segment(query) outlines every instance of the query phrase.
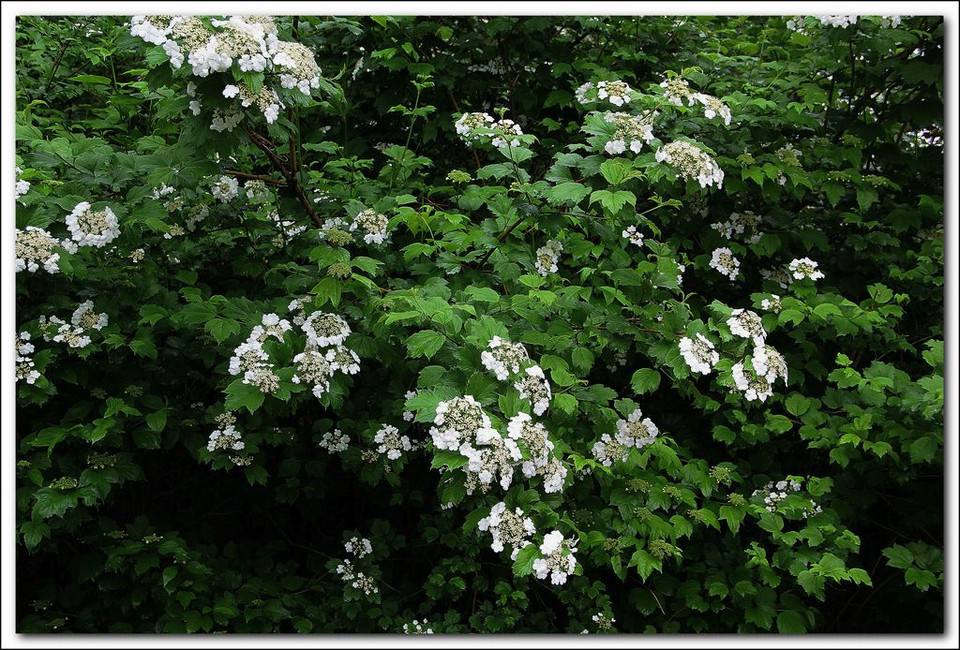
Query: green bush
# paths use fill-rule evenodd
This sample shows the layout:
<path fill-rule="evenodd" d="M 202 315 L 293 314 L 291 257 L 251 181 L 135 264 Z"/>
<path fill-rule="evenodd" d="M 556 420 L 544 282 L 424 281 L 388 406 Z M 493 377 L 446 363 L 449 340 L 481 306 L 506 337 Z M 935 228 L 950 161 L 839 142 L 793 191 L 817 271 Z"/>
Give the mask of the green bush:
<path fill-rule="evenodd" d="M 18 629 L 23 632 L 762 632 L 937 632 L 943 630 L 943 20 L 938 17 L 727 17 L 330 18 L 245 19 L 76 17 L 20 17 L 17 29 L 17 417 Z"/>

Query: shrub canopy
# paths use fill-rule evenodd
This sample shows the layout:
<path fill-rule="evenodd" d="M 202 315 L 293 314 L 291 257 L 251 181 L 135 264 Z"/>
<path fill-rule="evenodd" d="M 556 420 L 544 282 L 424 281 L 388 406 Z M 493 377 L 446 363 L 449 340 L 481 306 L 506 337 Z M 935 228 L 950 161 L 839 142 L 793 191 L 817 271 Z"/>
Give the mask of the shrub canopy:
<path fill-rule="evenodd" d="M 18 624 L 20 631 L 125 632 L 931 632 L 943 629 L 943 21 L 937 17 L 181 17 L 20 17 L 17 29 L 17 416 Z"/>

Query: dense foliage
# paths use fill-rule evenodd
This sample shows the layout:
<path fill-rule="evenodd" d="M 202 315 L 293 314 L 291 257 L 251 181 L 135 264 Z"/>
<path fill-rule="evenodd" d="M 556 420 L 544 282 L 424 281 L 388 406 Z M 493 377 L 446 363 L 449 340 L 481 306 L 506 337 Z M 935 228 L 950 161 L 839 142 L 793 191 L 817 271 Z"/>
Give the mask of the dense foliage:
<path fill-rule="evenodd" d="M 324 17 L 168 18 L 19 18 L 17 35 L 18 629 L 93 632 L 666 632 L 941 631 L 943 626 L 943 23 L 939 17 L 335 18 Z"/>

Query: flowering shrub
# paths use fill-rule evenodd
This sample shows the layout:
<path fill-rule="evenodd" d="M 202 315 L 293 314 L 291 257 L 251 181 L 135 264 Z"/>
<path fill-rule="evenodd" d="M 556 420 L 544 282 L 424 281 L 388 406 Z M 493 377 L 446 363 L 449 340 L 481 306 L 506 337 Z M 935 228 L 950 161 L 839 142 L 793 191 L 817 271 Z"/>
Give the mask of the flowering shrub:
<path fill-rule="evenodd" d="M 938 631 L 943 629 L 943 315 L 942 20 L 937 17 L 378 18 L 141 16 L 19 19 L 17 53 L 16 282 L 18 628 L 28 632 L 581 632 Z"/>

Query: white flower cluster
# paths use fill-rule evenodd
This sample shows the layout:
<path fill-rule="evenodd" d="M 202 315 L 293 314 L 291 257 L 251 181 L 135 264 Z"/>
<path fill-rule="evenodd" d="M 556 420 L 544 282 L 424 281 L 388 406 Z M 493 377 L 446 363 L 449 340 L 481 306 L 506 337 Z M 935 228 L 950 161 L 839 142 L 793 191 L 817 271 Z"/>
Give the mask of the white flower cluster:
<path fill-rule="evenodd" d="M 491 371 L 501 381 L 509 381 L 511 376 L 518 376 L 512 385 L 520 394 L 520 398 L 528 401 L 535 415 L 543 415 L 550 406 L 550 401 L 553 395 L 548 381 L 539 365 L 527 365 L 530 359 L 522 343 L 513 343 L 494 335 L 488 344 L 488 349 L 480 353 L 480 360 L 485 368 Z"/>
<path fill-rule="evenodd" d="M 41 375 L 35 368 L 35 363 L 30 355 L 35 351 L 34 345 L 30 343 L 31 337 L 29 332 L 23 331 L 16 334 L 16 365 L 15 376 L 17 382 L 24 381 L 28 384 L 34 384 Z"/>
<path fill-rule="evenodd" d="M 404 623 L 403 628 L 403 633 L 409 635 L 420 635 L 424 634 L 431 635 L 435 633 L 429 625 L 428 621 L 424 619 L 421 621 L 417 619 L 413 619 L 411 623 Z"/>
<path fill-rule="evenodd" d="M 508 422 L 508 437 L 521 445 L 522 458 L 521 471 L 526 478 L 543 477 L 543 488 L 545 493 L 556 493 L 562 491 L 568 471 L 561 461 L 552 454 L 555 446 L 549 438 L 549 434 L 543 424 L 534 422 L 528 414 L 520 412 Z"/>
<path fill-rule="evenodd" d="M 776 268 L 762 269 L 760 271 L 760 275 L 766 280 L 774 282 L 782 288 L 788 288 L 792 281 L 790 273 L 783 267 L 774 267 Z"/>
<path fill-rule="evenodd" d="M 295 313 L 294 322 L 299 322 L 301 330 L 306 334 L 307 340 L 303 351 L 294 356 L 293 361 L 296 365 L 296 372 L 291 379 L 294 383 L 312 384 L 312 392 L 319 400 L 329 389 L 331 379 L 336 372 L 352 375 L 357 374 L 360 368 L 358 355 L 351 349 L 343 345 L 351 330 L 348 323 L 339 315 L 318 311 L 307 316 L 303 316 L 303 300 L 295 299 L 289 305 L 289 310 Z"/>
<path fill-rule="evenodd" d="M 481 361 L 484 367 L 493 372 L 498 380 L 507 381 L 511 373 L 515 374 L 520 372 L 521 368 L 529 359 L 526 349 L 521 343 L 513 343 L 495 335 L 488 344 L 488 349 L 481 352 Z"/>
<path fill-rule="evenodd" d="M 350 559 L 343 559 L 337 566 L 335 570 L 343 582 L 362 592 L 366 596 L 371 596 L 379 593 L 379 589 L 373 578 L 358 570 Z M 354 536 L 343 545 L 348 554 L 359 560 L 372 554 L 373 550 L 372 545 L 368 539 Z"/>
<path fill-rule="evenodd" d="M 720 233 L 725 239 L 732 240 L 736 240 L 742 236 L 744 237 L 744 241 L 749 244 L 756 243 L 760 238 L 762 234 L 759 229 L 762 218 L 751 211 L 745 211 L 741 213 L 735 212 L 731 213 L 727 221 L 723 222 L 718 222 L 711 224 L 711 228 Z"/>
<path fill-rule="evenodd" d="M 20 179 L 20 175 L 22 171 L 20 167 L 16 165 L 15 169 L 16 177 L 15 190 L 14 195 L 16 200 L 18 200 L 29 191 L 31 185 L 28 181 Z"/>
<path fill-rule="evenodd" d="M 858 16 L 854 15 L 826 15 L 824 16 L 817 16 L 822 26 L 828 26 L 836 28 L 843 28 L 845 29 L 856 24 L 858 20 Z"/>
<path fill-rule="evenodd" d="M 643 418 L 641 410 L 637 408 L 625 419 L 618 420 L 616 433 L 613 438 L 608 434 L 603 434 L 600 440 L 594 444 L 592 451 L 595 458 L 606 467 L 611 467 L 615 462 L 625 462 L 631 448 L 641 449 L 653 443 L 659 435 L 659 428 L 648 418 Z"/>
<path fill-rule="evenodd" d="M 41 315 L 40 324 L 44 340 L 67 344 L 69 348 L 80 349 L 87 347 L 92 341 L 90 331 L 99 331 L 108 325 L 109 321 L 107 314 L 94 312 L 93 302 L 88 300 L 78 306 L 71 316 L 69 324 L 55 315 L 48 318 Z"/>
<path fill-rule="evenodd" d="M 715 349 L 714 344 L 701 333 L 696 333 L 696 338 L 682 337 L 679 343 L 679 349 L 686 363 L 692 372 L 706 375 L 712 372 L 713 368 L 719 361 L 719 354 Z"/>
<path fill-rule="evenodd" d="M 802 152 L 796 148 L 790 143 L 788 143 L 776 150 L 775 154 L 780 161 L 789 166 L 797 167 L 801 166 L 800 159 L 802 156 Z"/>
<path fill-rule="evenodd" d="M 62 249 L 68 251 L 76 251 L 76 245 L 70 240 L 59 240 L 44 229 L 32 226 L 26 226 L 24 230 L 16 229 L 15 244 L 15 269 L 18 273 L 22 271 L 35 272 L 42 267 L 47 273 L 55 274 L 60 272 L 59 264 L 60 254 L 55 249 Z"/>
<path fill-rule="evenodd" d="M 242 383 L 254 386 L 263 393 L 271 393 L 279 388 L 279 377 L 274 370 L 274 366 L 267 352 L 262 345 L 271 337 L 283 342 L 284 333 L 292 329 L 290 323 L 284 319 L 280 319 L 278 315 L 270 313 L 262 316 L 260 325 L 254 327 L 247 340 L 236 347 L 229 363 L 228 372 L 232 375 L 243 375 Z"/>
<path fill-rule="evenodd" d="M 91 204 L 87 202 L 81 202 L 76 205 L 73 210 L 65 219 L 68 230 L 77 246 L 85 246 L 102 247 L 114 240 L 120 234 L 119 223 L 113 211 L 108 207 L 96 211 L 92 210 Z"/>
<path fill-rule="evenodd" d="M 356 536 L 352 536 L 344 545 L 346 552 L 358 559 L 360 559 L 373 553 L 372 545 L 369 539 Z"/>
<path fill-rule="evenodd" d="M 722 187 L 724 172 L 710 155 L 693 144 L 686 141 L 676 141 L 660 146 L 655 155 L 655 159 L 659 162 L 664 162 L 672 166 L 683 179 L 696 179 L 702 188 L 714 185 L 718 188 Z"/>
<path fill-rule="evenodd" d="M 770 294 L 770 298 L 763 298 L 761 301 L 761 308 L 767 311 L 778 313 L 780 312 L 782 308 L 781 297 L 776 294 Z"/>
<path fill-rule="evenodd" d="M 245 181 L 243 186 L 244 194 L 248 201 L 252 203 L 259 204 L 270 202 L 271 195 L 270 191 L 264 181 L 255 179 Z"/>
<path fill-rule="evenodd" d="M 485 131 L 491 129 L 495 121 L 491 115 L 483 112 L 472 112 L 470 113 L 463 113 L 456 121 L 454 126 L 457 133 L 465 143 L 469 144 L 483 139 Z"/>
<path fill-rule="evenodd" d="M 539 365 L 526 367 L 523 376 L 513 384 L 515 389 L 519 392 L 521 398 L 530 402 L 533 413 L 539 416 L 545 412 L 549 406 L 552 396 L 551 386 Z"/>
<path fill-rule="evenodd" d="M 616 125 L 616 130 L 610 140 L 607 141 L 604 147 L 605 152 L 611 155 L 617 155 L 623 153 L 628 149 L 634 153 L 639 153 L 645 143 L 650 144 L 654 138 L 652 127 L 653 121 L 656 117 L 656 113 L 646 117 L 636 116 L 621 112 L 608 112 L 603 116 L 606 122 Z"/>
<path fill-rule="evenodd" d="M 732 374 L 736 387 L 748 401 L 764 401 L 773 394 L 772 385 L 778 378 L 786 382 L 788 378 L 788 370 L 784 357 L 776 350 L 761 340 L 757 343 L 755 338 L 755 345 L 752 355 L 734 365 L 732 369 Z M 746 360 L 750 361 L 750 368 L 746 364 Z"/>
<path fill-rule="evenodd" d="M 239 184 L 236 178 L 222 174 L 211 186 L 211 194 L 222 203 L 226 204 L 238 196 L 239 192 Z"/>
<path fill-rule="evenodd" d="M 693 94 L 688 82 L 682 78 L 678 77 L 668 77 L 662 81 L 659 85 L 663 90 L 664 97 L 672 104 L 676 106 L 682 106 L 685 100 L 691 105 L 694 101 L 690 99 Z"/>
<path fill-rule="evenodd" d="M 536 270 L 541 276 L 545 277 L 551 273 L 557 272 L 558 268 L 559 257 L 563 250 L 563 246 L 559 241 L 553 240 L 548 240 L 545 245 L 537 249 L 536 254 Z"/>
<path fill-rule="evenodd" d="M 823 273 L 819 270 L 818 263 L 807 257 L 792 260 L 789 264 L 789 271 L 794 279 L 799 280 L 806 278 L 816 281 L 825 277 Z"/>
<path fill-rule="evenodd" d="M 415 418 L 415 412 L 408 410 L 402 411 L 402 417 L 404 421 L 408 422 L 412 422 Z M 417 390 L 412 390 L 410 391 L 406 391 L 404 398 L 408 400 L 415 398 L 418 394 Z"/>
<path fill-rule="evenodd" d="M 349 448 L 349 436 L 342 433 L 340 429 L 336 428 L 331 432 L 325 432 L 318 445 L 330 454 L 341 453 L 345 451 Z"/>
<path fill-rule="evenodd" d="M 599 631 L 606 632 L 613 631 L 616 620 L 613 616 L 608 616 L 601 612 L 592 615 L 591 619 Z"/>
<path fill-rule="evenodd" d="M 719 116 L 726 125 L 730 125 L 733 116 L 728 106 L 715 96 L 700 92 L 696 92 L 691 89 L 687 81 L 679 77 L 669 77 L 659 84 L 663 91 L 664 98 L 673 105 L 682 106 L 685 100 L 688 106 L 692 106 L 697 103 L 702 104 L 704 111 L 704 115 L 708 120 Z"/>
<path fill-rule="evenodd" d="M 387 230 L 388 220 L 386 216 L 371 209 L 365 209 L 356 215 L 349 226 L 349 232 L 354 232 L 359 230 L 365 243 L 372 245 L 381 245 L 389 238 L 389 234 Z"/>
<path fill-rule="evenodd" d="M 716 249 L 712 252 L 711 259 L 708 265 L 723 275 L 727 276 L 731 281 L 735 280 L 739 273 L 740 266 L 740 262 L 733 254 L 732 250 L 727 247 L 721 247 Z"/>
<path fill-rule="evenodd" d="M 336 572 L 344 583 L 348 584 L 368 597 L 379 593 L 379 589 L 374 579 L 362 572 L 357 570 L 349 559 L 344 559 L 336 568 Z"/>
<path fill-rule="evenodd" d="M 587 82 L 576 89 L 575 96 L 579 103 L 584 104 L 605 101 L 618 107 L 623 106 L 631 101 L 633 91 L 626 82 L 616 80 L 612 81 Z"/>
<path fill-rule="evenodd" d="M 704 108 L 704 116 L 708 119 L 712 119 L 719 116 L 723 121 L 725 125 L 729 126 L 732 119 L 732 115 L 728 106 L 716 97 L 708 94 L 698 92 L 692 95 L 693 100 L 700 103 Z"/>
<path fill-rule="evenodd" d="M 897 15 L 893 15 L 889 16 L 880 16 L 880 27 L 888 29 L 893 29 L 897 28 L 901 24 L 902 20 L 901 16 Z"/>
<path fill-rule="evenodd" d="M 751 496 L 756 497 L 761 497 L 765 505 L 766 510 L 770 512 L 776 511 L 778 504 L 787 498 L 790 492 L 800 492 L 801 486 L 799 482 L 792 480 L 782 480 L 775 483 L 772 481 L 768 482 L 763 488 L 755 490 Z"/>
<path fill-rule="evenodd" d="M 466 144 L 481 143 L 489 141 L 496 148 L 512 147 L 518 147 L 521 143 L 518 137 L 524 135 L 521 127 L 513 120 L 506 118 L 496 120 L 488 114 L 483 112 L 463 113 L 456 121 L 454 125 L 457 133 Z"/>
<path fill-rule="evenodd" d="M 273 18 L 268 16 L 233 16 L 226 20 L 212 19 L 208 23 L 196 16 L 133 16 L 130 33 L 149 43 L 162 45 L 174 69 L 180 69 L 186 59 L 194 76 L 201 77 L 229 71 L 234 64 L 242 72 L 265 73 L 265 79 L 278 78 L 282 89 L 295 89 L 307 96 L 320 85 L 320 70 L 311 51 L 299 43 L 279 40 Z M 255 92 L 242 81 L 226 84 L 222 92 L 225 98 L 237 98 L 244 109 L 254 104 L 269 124 L 275 122 L 283 105 L 275 88 L 266 83 Z M 232 131 L 242 119 L 242 113 L 232 106 L 227 112 L 215 109 L 210 129 Z M 201 113 L 202 103 L 195 93 L 196 88 L 191 81 L 186 93 L 194 98 L 189 107 L 195 115 Z"/>
<path fill-rule="evenodd" d="M 545 535 L 539 549 L 542 556 L 533 561 L 533 571 L 539 579 L 546 579 L 549 575 L 552 585 L 562 585 L 566 583 L 568 576 L 573 574 L 577 564 L 575 555 L 576 549 L 576 540 L 567 540 L 557 529 Z"/>
<path fill-rule="evenodd" d="M 400 435 L 398 429 L 391 425 L 383 424 L 374 437 L 374 441 L 377 445 L 377 452 L 385 455 L 391 461 L 399 459 L 404 451 L 412 451 L 412 446 L 409 437 L 405 435 Z"/>
<path fill-rule="evenodd" d="M 732 334 L 744 338 L 751 339 L 755 345 L 763 345 L 766 335 L 760 316 L 752 311 L 739 308 L 733 310 L 730 317 L 726 322 Z"/>
<path fill-rule="evenodd" d="M 459 447 L 458 452 L 468 460 L 465 469 L 467 494 L 471 494 L 479 487 L 483 492 L 487 492 L 494 481 L 499 477 L 498 483 L 503 490 L 508 490 L 512 483 L 515 464 L 522 460 L 522 453 L 514 440 L 510 438 L 505 438 L 496 430 L 491 428 L 482 431 L 475 436 L 473 441 L 465 441 Z"/>
<path fill-rule="evenodd" d="M 226 451 L 241 451 L 246 447 L 241 435 L 235 428 L 236 420 L 235 416 L 230 412 L 226 412 L 216 417 L 217 429 L 210 434 L 208 441 L 207 450 L 210 452 L 225 450 Z"/>
<path fill-rule="evenodd" d="M 325 312 L 314 312 L 304 319 L 300 327 L 307 336 L 308 347 L 324 347 L 341 345 L 351 333 L 351 328 L 344 318 L 338 315 Z M 301 305 L 298 301 L 292 301 L 288 308 L 293 311 Z"/>
<path fill-rule="evenodd" d="M 643 236 L 635 225 L 631 225 L 622 231 L 622 237 L 638 247 L 642 247 L 643 241 Z"/>
<path fill-rule="evenodd" d="M 500 435 L 492 429 L 490 420 L 480 404 L 470 394 L 447 401 L 441 401 L 435 411 L 434 426 L 429 431 L 436 449 L 458 451 L 465 442 L 476 437 L 487 438 L 493 435 Z"/>
<path fill-rule="evenodd" d="M 492 538 L 491 549 L 498 553 L 502 552 L 507 545 L 511 547 L 511 560 L 515 560 L 520 549 L 530 544 L 529 540 L 536 532 L 534 524 L 530 518 L 525 516 L 522 509 L 516 508 L 512 511 L 508 509 L 505 503 L 501 501 L 493 506 L 489 514 L 478 521 L 478 530 L 491 533 Z"/>

